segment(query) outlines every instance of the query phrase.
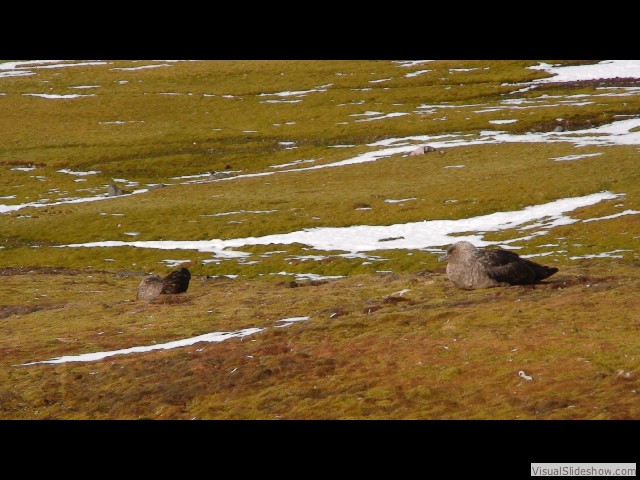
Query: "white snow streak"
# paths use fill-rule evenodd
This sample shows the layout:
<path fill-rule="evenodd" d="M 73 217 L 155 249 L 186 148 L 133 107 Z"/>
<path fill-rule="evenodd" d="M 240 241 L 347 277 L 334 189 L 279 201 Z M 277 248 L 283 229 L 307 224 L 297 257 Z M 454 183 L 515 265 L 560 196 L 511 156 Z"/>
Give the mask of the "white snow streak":
<path fill-rule="evenodd" d="M 625 211 L 610 215 L 596 218 L 587 219 L 583 220 L 583 223 L 588 223 L 588 222 L 604 220 L 612 219 L 617 218 L 622 216 L 640 214 L 640 211 L 632 210 L 625 210 Z"/>
<path fill-rule="evenodd" d="M 431 72 L 433 70 L 427 69 L 423 70 L 420 70 L 405 74 L 404 76 L 407 78 L 410 78 L 415 77 L 421 75 L 425 73 Z"/>
<path fill-rule="evenodd" d="M 544 63 L 528 68 L 536 70 L 542 70 L 554 75 L 551 77 L 535 80 L 534 83 L 564 82 L 581 81 L 599 79 L 622 78 L 640 78 L 640 60 L 608 60 L 590 65 L 562 66 L 556 66 Z"/>
<path fill-rule="evenodd" d="M 62 170 L 58 170 L 55 172 L 62 173 L 77 176 L 85 176 L 98 174 L 101 172 L 97 171 L 85 171 L 87 172 L 79 171 L 73 171 L 69 169 L 60 169 Z"/>
<path fill-rule="evenodd" d="M 26 94 L 21 94 L 24 96 L 30 96 L 43 98 L 48 99 L 73 99 L 83 97 L 90 97 L 97 96 L 94 94 L 70 94 L 62 95 L 56 94 L 34 93 L 28 93 Z"/>
<path fill-rule="evenodd" d="M 148 65 L 133 67 L 116 67 L 109 69 L 111 70 L 130 71 L 134 71 L 146 69 L 150 69 L 164 67 L 169 67 L 172 65 L 166 64 L 151 64 L 153 65 Z"/>
<path fill-rule="evenodd" d="M 232 338 L 240 338 L 257 333 L 264 330 L 263 328 L 250 328 L 242 330 L 229 332 L 213 332 L 189 338 L 166 343 L 146 346 L 140 346 L 111 351 L 100 352 L 96 352 L 72 356 L 65 356 L 54 358 L 49 360 L 33 362 L 22 364 L 24 366 L 39 364 L 55 364 L 71 362 L 88 362 L 100 360 L 109 357 L 117 355 L 125 355 L 135 353 L 143 353 L 156 350 L 166 350 L 193 345 L 197 343 L 206 342 L 220 342 Z"/>
<path fill-rule="evenodd" d="M 229 249 L 253 245 L 287 245 L 298 243 L 311 247 L 315 250 L 357 252 L 392 249 L 425 249 L 444 246 L 462 240 L 467 240 L 479 246 L 485 246 L 497 243 L 485 240 L 484 235 L 488 232 L 506 230 L 520 227 L 522 231 L 537 228 L 545 229 L 526 237 L 500 242 L 506 244 L 544 234 L 552 227 L 571 224 L 580 221 L 564 215 L 578 208 L 597 204 L 602 201 L 619 198 L 623 195 L 605 191 L 584 196 L 561 199 L 544 204 L 530 206 L 518 211 L 500 212 L 459 220 L 435 220 L 380 226 L 359 225 L 339 228 L 327 227 L 307 229 L 290 233 L 224 240 L 218 239 L 195 241 L 104 241 L 65 245 L 56 248 L 105 247 L 132 246 L 138 248 L 195 250 L 214 254 L 219 257 L 226 258 L 249 256 L 246 253 Z M 395 240 L 380 241 L 393 237 Z"/>

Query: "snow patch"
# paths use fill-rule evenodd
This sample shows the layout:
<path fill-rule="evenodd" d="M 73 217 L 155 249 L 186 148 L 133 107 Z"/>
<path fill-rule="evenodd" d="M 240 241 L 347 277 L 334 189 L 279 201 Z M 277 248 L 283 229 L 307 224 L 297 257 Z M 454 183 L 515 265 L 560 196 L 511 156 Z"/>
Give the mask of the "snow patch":
<path fill-rule="evenodd" d="M 329 227 L 310 228 L 305 230 L 282 234 L 224 240 L 218 239 L 195 241 L 106 241 L 64 245 L 55 248 L 106 247 L 131 246 L 141 248 L 174 250 L 179 249 L 213 253 L 220 257 L 229 258 L 248 256 L 249 254 L 229 249 L 253 245 L 287 245 L 299 243 L 321 251 L 344 251 L 353 253 L 387 249 L 402 249 L 423 250 L 432 247 L 440 247 L 462 240 L 467 240 L 481 247 L 498 243 L 483 239 L 486 233 L 528 226 L 533 222 L 538 221 L 537 227 L 548 229 L 557 226 L 571 224 L 580 221 L 564 214 L 576 209 L 596 204 L 603 201 L 620 198 L 624 195 L 604 191 L 585 196 L 566 198 L 539 205 L 533 205 L 517 211 L 498 212 L 460 220 L 432 220 L 402 224 L 379 226 L 359 225 L 339 228 Z M 530 236 L 499 242 L 505 244 L 528 239 L 548 233 L 545 229 Z M 390 238 L 396 239 L 389 241 L 379 241 Z"/>
<path fill-rule="evenodd" d="M 355 117 L 358 116 L 368 116 L 381 115 L 382 113 L 383 112 L 371 111 L 365 111 L 364 113 L 352 114 L 348 115 L 351 116 Z"/>
<path fill-rule="evenodd" d="M 588 222 L 604 220 L 612 219 L 628 215 L 640 214 L 640 211 L 632 210 L 625 210 L 625 211 L 610 215 L 606 216 L 588 219 L 583 220 L 583 223 L 588 223 Z"/>
<path fill-rule="evenodd" d="M 409 198 L 401 199 L 387 199 L 383 201 L 386 203 L 394 204 L 397 203 L 401 203 L 403 202 L 417 200 L 417 198 L 413 197 Z"/>
<path fill-rule="evenodd" d="M 176 267 L 182 264 L 190 263 L 192 261 L 188 259 L 184 260 L 166 259 L 162 260 L 162 261 L 166 266 L 171 267 L 171 268 Z"/>
<path fill-rule="evenodd" d="M 60 95 L 56 94 L 34 93 L 28 93 L 26 94 L 21 94 L 24 96 L 30 96 L 43 98 L 48 99 L 71 99 L 83 97 L 90 97 L 97 96 L 94 94 L 72 94 Z"/>
<path fill-rule="evenodd" d="M 563 161 L 571 161 L 579 159 L 598 156 L 602 155 L 602 153 L 594 153 L 592 154 L 581 154 L 571 155 L 560 157 L 552 157 L 551 159 L 558 162 Z"/>
<path fill-rule="evenodd" d="M 598 254 L 589 254 L 578 256 L 574 256 L 568 257 L 572 260 L 582 259 L 603 258 L 624 258 L 624 255 L 615 255 L 618 253 L 631 251 L 633 250 L 615 250 L 613 251 L 600 253 Z"/>
<path fill-rule="evenodd" d="M 290 96 L 301 97 L 305 96 L 311 93 L 322 92 L 326 92 L 328 87 L 332 86 L 334 84 L 328 84 L 315 87 L 313 89 L 297 91 L 286 91 L 270 93 L 266 93 L 258 94 L 259 97 L 269 96 L 288 97 Z"/>
<path fill-rule="evenodd" d="M 77 176 L 85 176 L 98 174 L 101 172 L 97 171 L 85 171 L 87 172 L 79 171 L 73 171 L 69 169 L 62 169 L 57 171 L 57 173 L 62 173 Z"/>
<path fill-rule="evenodd" d="M 146 65 L 134 67 L 115 67 L 110 69 L 111 70 L 128 71 L 136 71 L 145 69 L 149 69 L 165 67 L 169 67 L 172 65 L 166 64 L 153 64 L 149 65 Z"/>
<path fill-rule="evenodd" d="M 406 61 L 395 61 L 392 63 L 396 63 L 399 67 L 406 68 L 412 67 L 426 63 L 435 61 L 433 60 L 412 60 L 408 61 L 404 60 Z"/>
<path fill-rule="evenodd" d="M 489 123 L 494 124 L 507 124 L 514 123 L 518 121 L 517 119 L 508 119 L 506 120 L 489 120 L 488 124 Z"/>
<path fill-rule="evenodd" d="M 371 117 L 358 120 L 355 121 L 358 122 L 365 122 L 383 119 L 388 118 L 404 116 L 409 115 L 409 113 L 401 112 L 393 112 L 388 114 L 376 117 Z"/>
<path fill-rule="evenodd" d="M 302 321 L 306 321 L 310 319 L 310 317 L 290 317 L 292 318 L 287 318 L 275 321 L 278 323 L 283 322 L 280 324 L 275 326 L 280 328 L 289 326 L 293 324 L 294 323 Z"/>
<path fill-rule="evenodd" d="M 269 100 L 264 100 L 259 103 L 263 103 L 278 104 L 291 103 L 298 103 L 303 101 L 301 99 L 287 100 L 277 100 L 271 99 Z"/>
<path fill-rule="evenodd" d="M 427 69 L 423 70 L 420 70 L 405 74 L 404 77 L 409 78 L 415 77 L 432 71 L 433 70 Z"/>
<path fill-rule="evenodd" d="M 260 214 L 273 213 L 278 211 L 276 210 L 267 210 L 261 211 L 245 210 L 241 210 L 239 211 L 225 212 L 213 214 L 204 214 L 199 216 L 204 217 L 212 217 L 225 216 L 241 214 Z"/>
<path fill-rule="evenodd" d="M 88 362 L 100 360 L 109 357 L 117 355 L 125 355 L 135 353 L 144 353 L 156 350 L 166 350 L 193 345 L 197 343 L 206 342 L 210 343 L 215 342 L 221 342 L 233 338 L 240 338 L 258 333 L 264 330 L 263 328 L 248 328 L 246 329 L 229 332 L 214 332 L 185 339 L 160 344 L 145 346 L 140 346 L 117 350 L 112 351 L 98 352 L 72 356 L 64 356 L 44 361 L 33 362 L 22 364 L 24 366 L 40 364 L 57 364 L 71 362 Z"/>
<path fill-rule="evenodd" d="M 569 82 L 601 79 L 620 78 L 640 78 L 640 60 L 606 60 L 596 64 L 586 65 L 563 66 L 553 65 L 542 63 L 528 68 L 535 70 L 541 70 L 554 75 L 548 78 L 538 79 L 533 81 L 534 84 L 541 83 Z"/>
<path fill-rule="evenodd" d="M 279 169 L 297 165 L 309 163 L 313 163 L 317 160 L 315 159 L 300 159 L 302 160 L 298 160 L 291 162 L 283 164 L 273 165 L 269 166 L 269 168 Z"/>

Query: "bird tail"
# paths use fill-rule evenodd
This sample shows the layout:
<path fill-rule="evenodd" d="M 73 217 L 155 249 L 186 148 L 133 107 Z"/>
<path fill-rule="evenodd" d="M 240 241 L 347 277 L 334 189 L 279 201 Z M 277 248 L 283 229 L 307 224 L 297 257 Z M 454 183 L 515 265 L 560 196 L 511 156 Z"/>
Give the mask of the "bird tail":
<path fill-rule="evenodd" d="M 543 265 L 535 264 L 535 266 L 534 270 L 536 274 L 538 281 L 541 280 L 545 279 L 551 276 L 557 272 L 558 272 L 558 268 L 545 266 Z"/>

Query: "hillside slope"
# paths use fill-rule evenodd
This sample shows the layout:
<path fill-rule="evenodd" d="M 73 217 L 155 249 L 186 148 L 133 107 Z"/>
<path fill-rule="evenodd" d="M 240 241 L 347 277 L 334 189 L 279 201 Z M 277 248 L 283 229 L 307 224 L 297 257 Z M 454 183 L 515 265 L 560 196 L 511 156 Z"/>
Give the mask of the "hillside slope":
<path fill-rule="evenodd" d="M 501 61 L 209 61 L 187 62 L 160 61 L 0 62 L 0 180 L 0 418 L 639 418 L 638 397 L 640 190 L 638 168 L 640 77 L 637 62 Z M 452 286 L 436 259 L 449 244 L 462 238 L 480 246 L 499 245 L 561 270 L 539 286 L 462 291 Z M 166 274 L 181 264 L 194 274 L 188 293 L 149 303 L 134 300 L 143 273 Z M 107 197 L 108 185 L 117 185 L 125 195 Z M 409 155 L 424 144 L 436 149 L 423 155 Z"/>

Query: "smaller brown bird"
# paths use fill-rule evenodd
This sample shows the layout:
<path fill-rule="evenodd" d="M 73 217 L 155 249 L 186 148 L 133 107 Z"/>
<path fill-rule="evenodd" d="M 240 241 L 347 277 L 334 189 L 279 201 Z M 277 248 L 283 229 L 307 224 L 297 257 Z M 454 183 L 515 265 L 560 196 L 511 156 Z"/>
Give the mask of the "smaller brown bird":
<path fill-rule="evenodd" d="M 559 269 L 552 267 L 544 266 L 522 258 L 516 253 L 498 248 L 491 250 L 480 250 L 468 241 L 461 241 L 450 246 L 446 254 L 437 259 L 441 261 L 448 260 L 446 271 L 449 279 L 458 287 L 466 290 L 486 288 L 500 286 L 534 284 L 556 273 Z"/>
<path fill-rule="evenodd" d="M 156 275 L 149 275 L 144 277 L 139 285 L 137 295 L 137 299 L 151 300 L 162 294 L 176 294 L 186 292 L 188 288 L 191 276 L 190 271 L 186 268 L 181 268 L 180 270 L 174 271 L 162 278 Z"/>

